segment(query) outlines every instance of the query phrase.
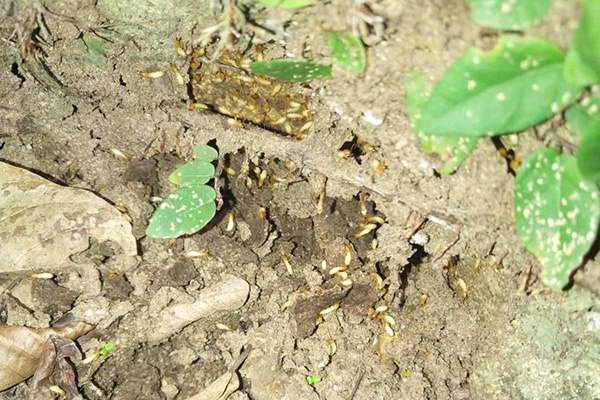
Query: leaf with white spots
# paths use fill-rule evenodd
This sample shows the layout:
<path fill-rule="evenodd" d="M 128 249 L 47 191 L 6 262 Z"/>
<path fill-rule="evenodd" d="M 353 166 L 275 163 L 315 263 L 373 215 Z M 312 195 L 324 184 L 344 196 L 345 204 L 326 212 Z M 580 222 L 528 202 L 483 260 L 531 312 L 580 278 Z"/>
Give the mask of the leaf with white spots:
<path fill-rule="evenodd" d="M 584 178 L 593 181 L 600 181 L 600 98 L 593 98 L 571 107 L 566 113 L 567 124 L 582 137 L 577 156 L 578 166 Z"/>
<path fill-rule="evenodd" d="M 216 192 L 209 186 L 198 185 L 182 187 L 174 191 L 162 202 L 153 215 L 147 228 L 146 233 L 149 237 L 158 238 L 175 238 L 186 234 L 189 235 L 201 230 L 214 216 L 216 212 L 216 206 L 214 200 L 216 196 Z"/>
<path fill-rule="evenodd" d="M 360 39 L 356 36 L 350 33 L 342 33 L 326 32 L 325 35 L 328 38 L 331 56 L 335 63 L 341 67 L 352 71 L 356 73 L 363 73 L 366 69 L 366 57 L 363 45 Z"/>
<path fill-rule="evenodd" d="M 429 100 L 423 110 L 421 127 L 426 134 L 441 136 L 453 136 L 476 137 L 518 132 L 530 127 L 552 116 L 574 101 L 582 89 L 565 81 L 563 71 L 564 53 L 554 44 L 540 39 L 522 38 L 507 36 L 502 38 L 494 50 L 488 53 L 475 49 L 469 51 L 452 65 L 435 87 Z"/>
<path fill-rule="evenodd" d="M 219 155 L 217 151 L 213 147 L 206 145 L 196 145 L 194 148 L 195 160 L 200 161 L 211 162 L 217 159 Z"/>
<path fill-rule="evenodd" d="M 481 25 L 506 30 L 522 30 L 530 27 L 544 17 L 552 5 L 553 0 L 466 0 L 470 3 L 472 19 L 477 23 Z"/>
<path fill-rule="evenodd" d="M 171 182 L 180 186 L 185 186 L 200 185 L 209 181 L 213 176 L 215 172 L 215 168 L 211 163 L 199 160 L 194 160 L 180 166 L 170 174 L 169 179 Z"/>
<path fill-rule="evenodd" d="M 477 138 L 454 137 L 432 136 L 426 135 L 419 126 L 423 108 L 429 96 L 424 77 L 420 71 L 414 69 L 407 77 L 405 81 L 406 101 L 406 106 L 409 117 L 423 149 L 429 154 L 437 154 L 446 162 L 440 171 L 440 175 L 446 175 L 455 171 L 470 154 L 474 151 L 477 142 Z"/>
<path fill-rule="evenodd" d="M 316 79 L 325 78 L 331 78 L 332 74 L 332 70 L 331 66 L 303 60 L 283 59 L 255 62 L 250 65 L 251 71 L 256 74 L 266 75 L 282 81 L 293 82 L 308 82 Z"/>
<path fill-rule="evenodd" d="M 580 26 L 574 34 L 572 40 L 565 62 L 565 75 L 567 80 L 576 84 L 584 86 L 600 82 L 600 0 L 586 0 L 581 20 Z"/>
<path fill-rule="evenodd" d="M 518 171 L 515 183 L 515 211 L 517 231 L 527 250 L 536 255 L 542 264 L 543 270 L 541 277 L 544 283 L 554 290 L 560 290 L 565 287 L 573 270 L 577 268 L 595 240 L 600 220 L 600 192 L 595 184 L 584 179 L 579 171 L 575 157 L 568 155 L 558 155 L 554 149 L 541 149 L 528 157 Z"/>

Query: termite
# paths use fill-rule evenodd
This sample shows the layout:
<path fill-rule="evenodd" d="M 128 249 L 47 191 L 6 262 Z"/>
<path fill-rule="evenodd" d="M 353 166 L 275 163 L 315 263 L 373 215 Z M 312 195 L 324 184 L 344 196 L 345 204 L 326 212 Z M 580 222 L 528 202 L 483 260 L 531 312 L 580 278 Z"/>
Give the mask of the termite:
<path fill-rule="evenodd" d="M 185 81 L 178 68 L 175 64 L 171 64 L 170 67 L 170 69 L 173 74 L 174 75 L 177 82 L 180 86 L 184 86 L 185 85 Z"/>
<path fill-rule="evenodd" d="M 140 74 L 143 78 L 152 79 L 157 79 L 162 77 L 162 75 L 163 77 L 165 73 L 166 72 L 158 70 L 160 71 L 144 71 L 140 72 Z"/>
<path fill-rule="evenodd" d="M 281 257 L 282 260 L 287 270 L 290 275 L 293 275 L 293 269 L 288 257 L 286 254 L 282 254 Z"/>

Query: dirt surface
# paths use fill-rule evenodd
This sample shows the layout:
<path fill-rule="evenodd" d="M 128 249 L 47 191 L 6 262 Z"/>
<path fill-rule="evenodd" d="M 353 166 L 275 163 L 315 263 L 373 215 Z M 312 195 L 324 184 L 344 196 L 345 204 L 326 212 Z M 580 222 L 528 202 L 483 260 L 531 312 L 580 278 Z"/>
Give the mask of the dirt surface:
<path fill-rule="evenodd" d="M 47 4 L 56 13 L 43 16 L 50 34 L 42 28 L 48 72 L 29 62 L 31 73 L 25 71 L 19 49 L 2 43 L 0 54 L 0 159 L 39 173 L 65 185 L 90 190 L 127 213 L 140 247 L 137 263 L 122 259 L 100 242 L 70 258 L 96 267 L 58 276 L 51 280 L 0 277 L 0 322 L 45 327 L 67 314 L 96 325 L 103 335 L 81 344 L 87 356 L 111 340 L 117 345 L 111 355 L 77 367 L 82 395 L 87 399 L 187 399 L 225 373 L 244 348 L 253 347 L 239 371 L 242 386 L 230 399 L 325 399 L 329 400 L 420 399 L 440 400 L 477 399 L 600 399 L 600 262 L 592 259 L 575 275 L 573 288 L 562 293 L 546 292 L 536 278 L 540 265 L 519 243 L 513 220 L 512 176 L 490 140 L 480 140 L 476 151 L 455 174 L 441 178 L 437 172 L 443 162 L 423 153 L 405 112 L 403 80 L 408 72 L 419 67 L 433 84 L 453 60 L 470 47 L 492 48 L 500 32 L 473 25 L 465 1 L 370 1 L 373 11 L 385 18 L 385 30 L 368 48 L 368 70 L 362 77 L 336 69 L 334 79 L 286 88 L 305 100 L 314 114 L 312 129 L 301 139 L 248 123 L 239 126 L 217 110 L 188 110 L 189 92 L 168 70 L 174 62 L 186 77 L 189 65 L 172 50 L 177 37 L 187 46 L 220 17 L 206 3 L 201 7 L 195 2 L 112 1 L 62 0 Z M 191 158 L 192 144 L 215 144 L 230 171 L 221 174 L 223 205 L 212 222 L 198 234 L 170 241 L 150 239 L 144 233 L 158 197 L 165 197 L 173 188 L 166 178 L 176 166 Z M 347 17 L 360 2 L 334 0 L 296 12 L 272 10 L 260 13 L 276 35 L 265 44 L 264 59 L 296 55 L 319 61 L 327 60 L 327 44 L 320 30 L 348 30 Z M 196 302 L 228 275 L 247 282 L 249 291 L 244 303 L 215 311 L 156 340 L 151 334 L 162 329 L 169 307 Z M 531 33 L 566 46 L 579 14 L 572 1 L 557 1 L 550 14 Z M 520 158 L 549 142 L 564 145 L 568 132 L 557 118 L 506 142 Z M 1 29 L 7 35 L 30 15 L 34 3 L 5 0 L 0 9 L 8 24 Z M 94 53 L 82 36 L 86 29 L 104 27 L 97 32 L 107 38 L 104 54 Z M 1 393 L 0 400 L 26 398 L 27 382 Z M 357 239 L 367 216 L 381 218 L 385 223 Z M 232 89 L 215 85 L 214 99 L 232 95 Z M 140 71 L 168 71 L 159 79 L 144 79 Z M 330 269 L 346 265 L 345 274 L 330 275 Z M 309 386 L 307 376 L 320 377 L 320 382 Z M 319 196 L 325 192 L 321 214 L 318 209 Z M 292 270 L 288 271 L 282 257 L 288 257 Z M 202 257 L 190 257 L 191 251 L 202 252 Z M 359 146 L 357 137 L 373 146 Z M 526 276 L 530 284 L 519 290 Z"/>

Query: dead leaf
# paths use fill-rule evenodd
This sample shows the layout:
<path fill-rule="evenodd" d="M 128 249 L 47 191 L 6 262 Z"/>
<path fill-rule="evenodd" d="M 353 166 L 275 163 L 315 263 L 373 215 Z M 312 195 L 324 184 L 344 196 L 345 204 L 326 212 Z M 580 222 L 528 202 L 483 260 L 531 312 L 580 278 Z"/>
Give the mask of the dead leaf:
<path fill-rule="evenodd" d="M 77 265 L 70 259 L 71 255 L 86 250 L 89 246 L 91 238 L 99 242 L 110 241 L 120 244 L 123 254 L 133 256 L 137 254 L 136 241 L 130 224 L 116 208 L 91 192 L 85 190 L 57 185 L 29 171 L 4 163 L 0 163 L 0 253 L 0 273 L 23 272 L 33 270 L 55 270 L 59 268 L 65 269 Z"/>
<path fill-rule="evenodd" d="M 62 400 L 74 400 L 81 397 L 77 387 L 76 376 L 74 368 L 67 358 L 79 361 L 81 360 L 81 353 L 73 340 L 58 336 L 51 335 L 46 342 L 31 383 L 31 388 L 28 396 L 28 400 L 45 400 L 54 397 L 50 387 L 56 385 L 64 391 L 64 397 L 61 396 Z"/>
<path fill-rule="evenodd" d="M 237 372 L 227 372 L 197 394 L 187 399 L 188 400 L 225 400 L 241 386 Z"/>
<path fill-rule="evenodd" d="M 20 326 L 0 326 L 0 391 L 10 387 L 28 378 L 33 375 L 44 350 L 44 346 L 49 337 L 54 335 L 74 340 L 88 332 L 94 327 L 82 321 L 51 328 L 32 328 Z"/>
<path fill-rule="evenodd" d="M 228 371 L 197 394 L 187 399 L 188 400 L 225 400 L 234 392 L 240 388 L 240 382 L 237 371 L 248 356 L 253 346 L 249 345 L 246 348 L 238 357 L 230 367 Z"/>
<path fill-rule="evenodd" d="M 149 342 L 158 342 L 164 340 L 198 319 L 206 317 L 216 312 L 221 311 L 234 310 L 241 307 L 247 300 L 249 292 L 249 284 L 244 280 L 231 275 L 224 275 L 221 281 L 216 284 L 201 291 L 196 301 L 189 304 L 178 304 L 165 308 L 156 319 L 157 323 L 155 328 L 148 330 L 147 337 Z"/>

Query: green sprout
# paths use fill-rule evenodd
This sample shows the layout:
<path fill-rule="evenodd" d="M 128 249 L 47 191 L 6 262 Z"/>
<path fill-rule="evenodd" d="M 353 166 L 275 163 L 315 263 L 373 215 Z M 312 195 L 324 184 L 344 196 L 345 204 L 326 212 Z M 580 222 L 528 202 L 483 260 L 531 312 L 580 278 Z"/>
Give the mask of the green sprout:
<path fill-rule="evenodd" d="M 554 290 L 561 290 L 567 285 L 571 272 L 580 265 L 585 255 L 589 250 L 595 239 L 600 219 L 600 192 L 595 182 L 588 181 L 581 174 L 574 156 L 564 154 L 560 155 L 553 149 L 541 149 L 528 157 L 518 171 L 515 183 L 515 214 L 518 233 L 526 248 L 538 257 L 543 267 L 541 277 L 544 283 Z"/>
<path fill-rule="evenodd" d="M 175 238 L 187 234 L 192 234 L 198 231 L 211 221 L 216 212 L 215 198 L 216 194 L 215 190 L 205 184 L 213 177 L 215 170 L 211 162 L 218 158 L 218 152 L 210 146 L 204 145 L 194 147 L 195 160 L 184 164 L 171 173 L 168 180 L 181 187 L 172 192 L 159 206 L 155 211 L 146 232 L 147 236 L 154 238 Z"/>
<path fill-rule="evenodd" d="M 106 344 L 101 350 L 100 352 L 102 356 L 106 356 L 113 350 L 115 346 L 114 342 L 110 341 L 106 343 Z"/>
<path fill-rule="evenodd" d="M 308 375 L 306 378 L 309 385 L 313 386 L 316 384 L 321 382 L 322 380 L 322 378 L 315 376 Z"/>

